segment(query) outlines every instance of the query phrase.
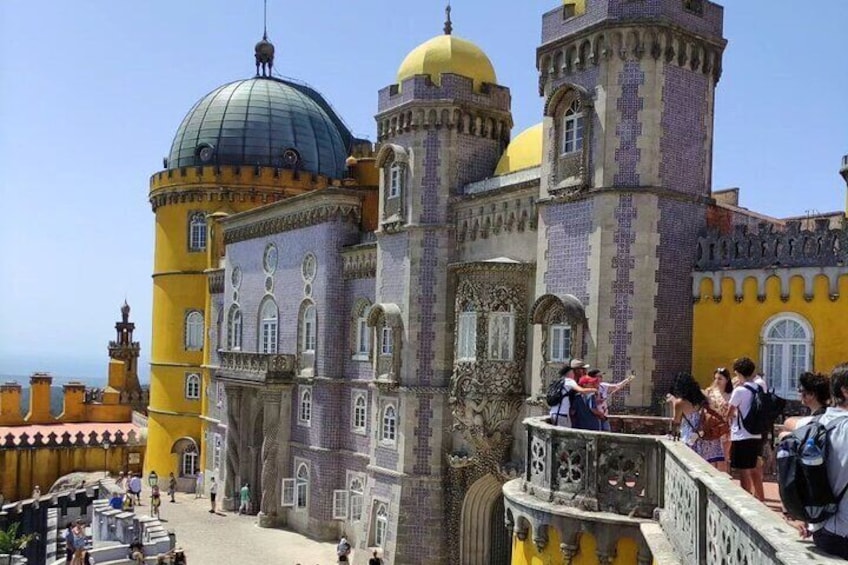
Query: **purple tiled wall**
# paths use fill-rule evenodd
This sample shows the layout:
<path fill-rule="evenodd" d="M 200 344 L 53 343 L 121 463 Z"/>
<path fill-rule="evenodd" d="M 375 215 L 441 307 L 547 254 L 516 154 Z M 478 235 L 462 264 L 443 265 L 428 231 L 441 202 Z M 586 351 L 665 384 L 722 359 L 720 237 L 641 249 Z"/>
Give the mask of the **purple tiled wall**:
<path fill-rule="evenodd" d="M 385 303 L 395 303 L 399 305 L 404 304 L 406 286 L 409 276 L 408 243 L 409 239 L 406 233 L 378 236 L 379 246 L 380 271 L 379 278 L 379 295 L 376 300 Z"/>
<path fill-rule="evenodd" d="M 618 164 L 618 172 L 614 177 L 614 187 L 640 187 L 640 178 L 637 170 L 641 155 L 641 150 L 637 147 L 637 142 L 642 133 L 642 125 L 640 121 L 640 113 L 644 105 L 644 100 L 639 94 L 639 89 L 645 80 L 645 74 L 641 69 L 639 61 L 629 61 L 624 64 L 623 70 L 619 73 L 618 82 L 621 86 L 622 92 L 617 102 L 617 107 L 620 117 L 615 133 L 619 141 L 615 154 L 615 159 Z"/>
<path fill-rule="evenodd" d="M 375 290 L 376 281 L 372 278 L 345 280 L 345 292 L 344 309 L 351 318 L 347 325 L 348 334 L 345 341 L 345 346 L 344 377 L 350 379 L 372 379 L 374 375 L 372 361 L 360 361 L 352 359 L 352 353 L 356 347 L 355 341 L 356 335 L 352 331 L 352 323 L 353 309 L 357 301 L 362 298 L 367 299 L 372 305 L 376 301 Z"/>
<path fill-rule="evenodd" d="M 571 203 L 550 205 L 541 208 L 547 230 L 546 235 L 548 268 L 544 275 L 546 292 L 560 296 L 571 294 L 577 297 L 587 307 L 590 301 L 588 283 L 590 278 L 589 257 L 591 252 L 589 239 L 593 230 L 593 200 L 588 199 Z"/>
<path fill-rule="evenodd" d="M 695 72 L 668 64 L 665 68 L 665 80 L 663 88 L 663 111 L 661 120 L 662 134 L 660 145 L 661 154 L 660 175 L 665 188 L 698 195 L 708 195 L 710 190 L 706 164 L 711 157 L 707 143 L 707 122 L 712 120 L 707 115 L 708 109 L 707 104 L 711 78 L 703 73 Z"/>
<path fill-rule="evenodd" d="M 502 110 L 509 110 L 511 102 L 511 96 L 508 88 L 501 86 L 491 85 L 487 93 L 474 92 L 472 80 L 463 76 L 451 74 L 444 74 L 441 78 L 441 85 L 436 85 L 429 77 L 421 75 L 405 80 L 400 91 L 396 92 L 396 85 L 383 88 L 378 92 L 378 112 L 381 113 L 411 101 L 422 100 L 438 100 L 451 99 L 464 103 L 472 103 Z"/>
<path fill-rule="evenodd" d="M 608 265 L 614 277 L 610 284 L 612 303 L 609 314 L 613 321 L 613 327 L 609 336 L 609 342 L 612 347 L 612 353 L 608 361 L 608 366 L 614 381 L 622 380 L 632 365 L 630 351 L 634 317 L 633 299 L 635 287 L 630 273 L 635 267 L 636 258 L 632 251 L 632 247 L 636 239 L 634 224 L 637 217 L 637 211 L 632 194 L 621 194 L 614 213 L 617 223 L 614 234 L 615 252 Z"/>
<path fill-rule="evenodd" d="M 398 519 L 398 543 L 396 563 L 448 563 L 446 545 L 435 540 L 432 532 L 439 532 L 445 536 L 445 513 L 442 490 L 433 488 L 432 484 L 413 483 L 404 486 L 400 502 L 401 508 L 415 509 L 414 512 L 402 512 Z"/>
<path fill-rule="evenodd" d="M 432 448 L 430 444 L 431 437 L 434 431 L 431 426 L 433 415 L 433 411 L 431 404 L 433 399 L 431 395 L 423 395 L 418 398 L 418 405 L 415 411 L 415 419 L 416 424 L 413 432 L 415 445 L 413 449 L 415 456 L 415 463 L 413 467 L 413 473 L 423 475 L 430 474 L 431 470 L 430 460 L 432 455 Z"/>
<path fill-rule="evenodd" d="M 310 464 L 310 480 L 307 509 L 311 519 L 322 521 L 332 521 L 332 490 L 344 488 L 345 473 L 340 470 L 337 456 L 331 453 L 321 452 L 294 447 L 291 452 L 293 457 L 308 460 Z M 293 468 L 291 477 L 295 477 L 295 473 Z"/>

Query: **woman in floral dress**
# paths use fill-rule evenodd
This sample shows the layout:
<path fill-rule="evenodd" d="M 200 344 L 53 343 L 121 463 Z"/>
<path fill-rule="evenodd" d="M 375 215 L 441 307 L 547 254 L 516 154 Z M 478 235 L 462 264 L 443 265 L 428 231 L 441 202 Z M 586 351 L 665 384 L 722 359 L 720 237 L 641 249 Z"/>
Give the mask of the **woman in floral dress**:
<path fill-rule="evenodd" d="M 693 377 L 687 373 L 681 373 L 676 376 L 670 392 L 667 398 L 674 408 L 673 424 L 679 427 L 679 435 L 681 440 L 688 445 L 704 459 L 715 467 L 725 461 L 725 456 L 719 439 L 713 440 L 705 440 L 699 435 L 700 428 L 701 408 L 709 404 L 707 399 L 700 387 Z"/>
<path fill-rule="evenodd" d="M 733 389 L 733 385 L 729 370 L 723 367 L 718 367 L 714 373 L 713 381 L 709 387 L 704 392 L 711 408 L 720 414 L 724 419 L 729 421 L 729 399 Z M 717 468 L 728 473 L 728 465 L 731 446 L 729 432 L 720 439 L 725 459 Z"/>

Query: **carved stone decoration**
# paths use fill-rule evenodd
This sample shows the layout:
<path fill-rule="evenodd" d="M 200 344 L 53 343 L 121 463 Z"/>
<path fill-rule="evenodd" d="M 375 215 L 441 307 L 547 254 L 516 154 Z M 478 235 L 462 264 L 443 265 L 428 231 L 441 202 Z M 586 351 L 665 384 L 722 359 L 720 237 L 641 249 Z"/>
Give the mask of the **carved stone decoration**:
<path fill-rule="evenodd" d="M 666 456 L 664 465 L 665 473 L 665 495 L 664 510 L 660 515 L 660 521 L 664 530 L 668 533 L 668 539 L 685 562 L 701 562 L 701 556 L 697 554 L 699 546 L 698 539 L 701 529 L 698 507 L 698 486 L 688 473 L 678 462 L 674 457 Z"/>
<path fill-rule="evenodd" d="M 225 231 L 224 240 L 227 245 L 243 241 L 264 237 L 275 234 L 333 221 L 347 221 L 358 225 L 361 218 L 361 204 L 346 204 L 330 202 L 325 202 L 311 208 L 297 211 L 287 214 L 279 215 L 244 226 L 234 227 Z"/>
<path fill-rule="evenodd" d="M 278 453 L 278 437 L 280 425 L 279 419 L 281 396 L 279 391 L 268 390 L 262 392 L 262 398 L 264 402 L 264 416 L 263 429 L 261 485 L 262 489 L 260 506 L 259 525 L 263 527 L 274 527 L 276 512 L 278 473 L 277 457 Z"/>
<path fill-rule="evenodd" d="M 535 547 L 539 553 L 542 553 L 546 547 L 548 543 L 548 525 L 541 525 L 536 527 L 534 532 L 533 541 Z"/>
<path fill-rule="evenodd" d="M 234 502 L 238 497 L 240 477 L 237 475 L 240 468 L 240 455 L 239 451 L 240 441 L 240 411 L 242 395 L 242 388 L 234 386 L 226 386 L 225 391 L 227 398 L 227 425 L 226 448 L 226 475 L 225 496 Z"/>
<path fill-rule="evenodd" d="M 743 529 L 733 522 L 739 518 L 734 515 L 725 511 L 721 502 L 710 495 L 706 513 L 706 563 L 722 563 L 728 565 L 740 565 L 758 563 L 767 563 L 772 560 L 771 556 L 762 551 L 750 536 L 746 535 Z"/>

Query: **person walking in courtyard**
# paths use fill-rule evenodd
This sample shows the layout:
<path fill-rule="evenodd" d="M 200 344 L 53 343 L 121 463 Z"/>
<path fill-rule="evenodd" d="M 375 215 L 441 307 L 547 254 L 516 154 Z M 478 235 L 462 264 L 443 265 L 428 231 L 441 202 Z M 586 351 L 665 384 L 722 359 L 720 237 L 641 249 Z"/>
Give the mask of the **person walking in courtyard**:
<path fill-rule="evenodd" d="M 203 496 L 204 484 L 204 477 L 203 472 L 198 469 L 196 471 L 195 469 L 196 483 L 195 498 L 200 498 Z"/>
<path fill-rule="evenodd" d="M 217 484 L 214 477 L 210 477 L 210 488 L 209 490 L 211 507 L 209 511 L 211 513 L 216 513 L 216 504 L 217 488 Z"/>
<path fill-rule="evenodd" d="M 169 473 L 168 486 L 168 494 L 170 498 L 170 502 L 173 503 L 175 502 L 175 495 L 177 483 L 173 472 Z"/>
<path fill-rule="evenodd" d="M 250 494 L 250 490 L 247 482 L 246 481 L 240 490 L 240 503 L 239 507 L 238 514 L 249 514 Z"/>
<path fill-rule="evenodd" d="M 720 367 L 715 370 L 712 383 L 704 391 L 710 406 L 714 410 L 729 423 L 729 412 L 730 406 L 729 402 L 733 387 L 730 372 L 726 367 Z M 724 472 L 729 472 L 730 450 L 731 445 L 730 438 L 730 431 L 721 437 L 722 450 L 724 454 L 724 460 L 717 465 L 718 469 Z"/>
<path fill-rule="evenodd" d="M 347 564 L 349 561 L 349 557 L 351 550 L 351 545 L 347 540 L 345 536 L 342 536 L 339 543 L 337 547 L 338 564 Z"/>
<path fill-rule="evenodd" d="M 374 550 L 372 556 L 369 560 L 369 565 L 383 565 L 382 559 L 378 556 L 378 550 Z"/>
<path fill-rule="evenodd" d="M 159 487 L 156 485 L 152 487 L 151 496 L 151 509 L 152 515 L 159 519 L 160 515 L 161 496 Z"/>
<path fill-rule="evenodd" d="M 724 453 L 721 446 L 721 438 L 709 439 L 703 438 L 704 424 L 701 420 L 707 417 L 705 410 L 708 406 L 708 401 L 695 379 L 689 373 L 680 373 L 675 378 L 669 394 L 669 399 L 672 403 L 674 416 L 672 422 L 673 426 L 679 426 L 680 439 L 705 460 L 715 467 L 724 460 Z"/>
<path fill-rule="evenodd" d="M 142 485 L 141 480 L 140 474 L 135 474 L 129 479 L 127 488 L 128 492 L 134 499 L 134 503 L 139 506 L 142 505 L 141 498 Z"/>
<path fill-rule="evenodd" d="M 761 501 L 765 499 L 760 458 L 762 450 L 762 435 L 758 433 L 751 433 L 744 427 L 743 420 L 748 414 L 751 409 L 755 395 L 760 384 L 754 380 L 758 378 L 755 372 L 756 366 L 750 358 L 742 357 L 733 362 L 733 375 L 741 384 L 734 389 L 729 400 L 730 407 L 729 414 L 731 425 L 731 468 L 739 470 L 741 486 Z"/>

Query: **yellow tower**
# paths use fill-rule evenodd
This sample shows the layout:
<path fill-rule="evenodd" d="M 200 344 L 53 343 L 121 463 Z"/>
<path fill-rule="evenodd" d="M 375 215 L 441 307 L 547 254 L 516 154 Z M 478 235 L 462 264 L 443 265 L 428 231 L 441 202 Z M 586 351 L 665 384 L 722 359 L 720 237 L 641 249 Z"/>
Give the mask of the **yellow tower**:
<path fill-rule="evenodd" d="M 322 188 L 347 176 L 346 162 L 354 139 L 324 99 L 314 90 L 302 84 L 271 77 L 274 47 L 265 37 L 256 46 L 256 77 L 228 83 L 210 92 L 194 105 L 178 128 L 163 170 L 151 176 L 149 197 L 155 216 L 155 236 L 149 422 L 145 475 L 154 470 L 162 477 L 173 471 L 181 487 L 190 488 L 195 468 L 202 468 L 204 384 L 210 382 L 207 366 L 216 362 L 215 320 L 210 320 L 207 270 L 222 267 L 223 246 L 213 228 L 216 217 L 249 210 L 287 197 Z M 256 351 L 255 344 L 245 344 L 244 351 Z"/>

